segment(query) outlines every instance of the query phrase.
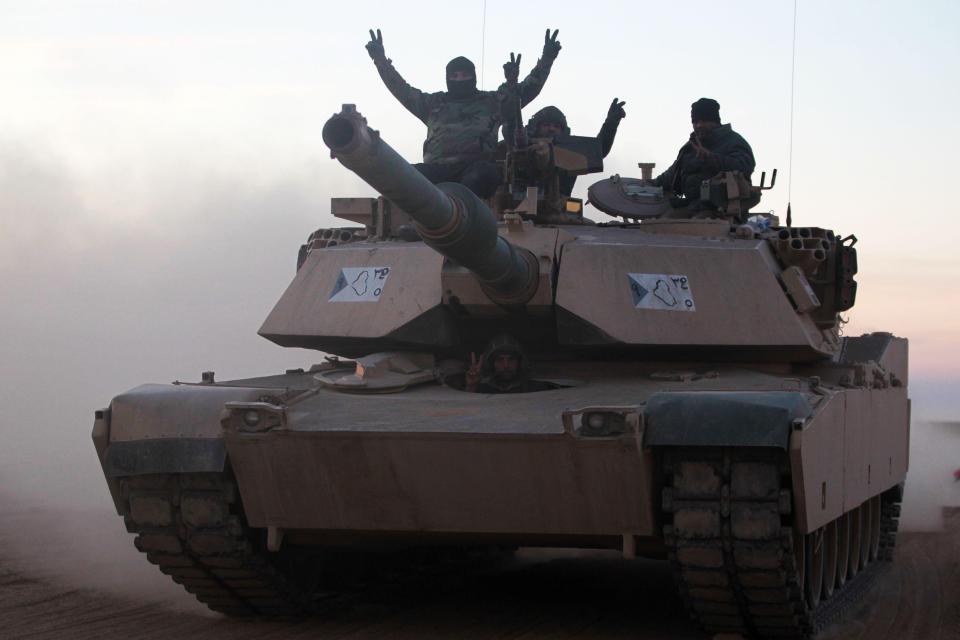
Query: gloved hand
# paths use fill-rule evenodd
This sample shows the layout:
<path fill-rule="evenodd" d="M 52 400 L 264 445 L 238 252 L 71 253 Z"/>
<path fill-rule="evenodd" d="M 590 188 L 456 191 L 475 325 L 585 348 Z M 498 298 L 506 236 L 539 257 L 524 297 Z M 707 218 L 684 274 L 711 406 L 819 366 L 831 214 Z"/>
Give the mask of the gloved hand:
<path fill-rule="evenodd" d="M 549 28 L 546 31 L 545 40 L 543 50 L 543 57 L 552 61 L 552 60 L 556 58 L 561 48 L 561 43 L 557 40 L 558 30 L 554 30 L 552 37 Z"/>
<path fill-rule="evenodd" d="M 371 58 L 376 62 L 382 61 L 386 59 L 381 31 L 377 28 L 376 35 L 372 29 L 369 31 L 371 39 L 365 46 Z"/>
<path fill-rule="evenodd" d="M 707 149 L 703 144 L 699 136 L 695 133 L 693 133 L 690 138 L 690 144 L 696 155 L 699 160 L 708 160 L 714 157 L 716 155 Z"/>
<path fill-rule="evenodd" d="M 617 98 L 614 98 L 608 110 L 607 119 L 612 119 L 619 120 L 625 118 L 626 114 L 623 108 L 625 101 L 621 101 Z"/>
<path fill-rule="evenodd" d="M 519 69 L 521 57 L 522 54 L 517 54 L 515 58 L 513 53 L 511 52 L 510 57 L 510 61 L 503 65 L 504 75 L 507 82 L 511 84 L 516 83 L 519 77 Z"/>

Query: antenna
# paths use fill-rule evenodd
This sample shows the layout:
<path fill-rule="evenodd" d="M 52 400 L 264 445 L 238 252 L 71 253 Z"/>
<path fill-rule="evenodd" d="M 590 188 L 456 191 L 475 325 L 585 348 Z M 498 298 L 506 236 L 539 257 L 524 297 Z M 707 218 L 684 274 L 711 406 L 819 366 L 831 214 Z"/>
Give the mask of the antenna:
<path fill-rule="evenodd" d="M 482 26 L 481 47 L 481 78 L 480 87 L 482 91 L 484 89 L 485 55 L 485 33 L 486 11 L 486 7 L 487 5 L 486 0 L 483 0 Z"/>
<path fill-rule="evenodd" d="M 793 135 L 794 125 L 795 87 L 796 51 L 797 15 L 798 0 L 794 0 L 792 54 L 791 79 L 790 114 L 789 137 L 788 182 L 788 201 L 786 222 L 788 227 L 792 227 L 792 214 L 791 210 L 792 188 Z"/>

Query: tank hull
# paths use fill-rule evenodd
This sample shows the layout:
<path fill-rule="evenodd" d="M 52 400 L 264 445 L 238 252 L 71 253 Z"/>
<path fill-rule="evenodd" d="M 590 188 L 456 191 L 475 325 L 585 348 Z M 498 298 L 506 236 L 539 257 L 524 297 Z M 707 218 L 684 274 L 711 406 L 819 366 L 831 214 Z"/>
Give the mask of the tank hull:
<path fill-rule="evenodd" d="M 849 388 L 827 386 L 820 378 L 772 367 L 752 370 L 713 368 L 700 374 L 628 363 L 580 363 L 550 363 L 543 376 L 564 372 L 571 387 L 533 394 L 478 395 L 431 383 L 395 394 L 356 395 L 316 387 L 313 374 L 301 373 L 217 384 L 144 386 L 117 397 L 109 410 L 110 429 L 97 429 L 107 478 L 154 473 L 219 472 L 229 466 L 236 478 L 249 526 L 291 530 L 496 535 L 523 545 L 538 537 L 605 538 L 660 537 L 658 451 L 679 446 L 775 448 L 789 457 L 796 528 L 805 534 L 904 480 L 908 463 L 909 405 L 905 387 Z M 242 408 L 265 397 L 283 413 L 283 423 L 258 433 L 230 427 L 225 408 L 229 402 Z M 756 410 L 742 396 L 762 398 L 788 395 L 805 405 L 798 417 L 771 415 L 780 425 L 740 427 L 740 411 Z M 637 422 L 612 435 L 589 435 L 580 429 L 580 413 L 565 419 L 563 414 L 611 406 L 637 415 Z M 715 399 L 702 408 L 704 415 L 679 418 L 659 406 L 668 398 L 682 407 L 697 399 Z"/>
<path fill-rule="evenodd" d="M 656 394 L 693 394 L 782 393 L 784 388 L 811 400 L 811 412 L 797 428 L 777 428 L 780 446 L 790 460 L 796 526 L 805 534 L 904 480 L 908 461 L 908 402 L 904 388 L 812 391 L 807 382 L 793 377 L 720 370 L 717 377 L 675 385 L 609 376 L 580 387 L 529 395 L 481 397 L 442 387 L 407 392 L 401 396 L 352 396 L 326 391 L 310 396 L 289 412 L 284 430 L 253 434 L 227 430 L 224 440 L 251 526 L 301 529 L 516 535 L 517 544 L 526 544 L 524 536 L 659 536 L 659 483 L 655 479 L 655 452 L 668 446 L 759 446 L 734 428 L 716 439 L 680 442 L 644 434 L 645 427 L 613 437 L 589 437 L 566 428 L 561 417 L 567 409 L 611 406 L 640 408 Z M 695 437 L 713 436 L 706 430 Z"/>
<path fill-rule="evenodd" d="M 421 553 L 422 549 L 482 549 L 536 546 L 616 549 L 626 556 L 668 557 L 692 615 L 709 631 L 809 637 L 851 598 L 830 597 L 836 592 L 857 593 L 875 573 L 876 560 L 891 559 L 902 485 L 908 468 L 909 404 L 906 387 L 906 341 L 886 335 L 849 339 L 838 359 L 817 364 L 722 366 L 707 363 L 543 362 L 537 376 L 566 386 L 538 393 L 494 395 L 468 393 L 444 384 L 419 384 L 395 393 L 343 393 L 318 381 L 352 371 L 355 364 L 338 360 L 312 371 L 220 383 L 146 385 L 119 396 L 97 418 L 93 437 L 117 508 L 148 558 L 213 609 L 233 615 L 292 615 L 313 610 L 314 578 L 331 574 L 324 563 L 347 554 Z M 612 430 L 590 431 L 588 415 L 614 416 Z"/>
<path fill-rule="evenodd" d="M 591 443 L 563 434 L 390 434 L 293 432 L 284 436 L 228 437 L 227 444 L 251 526 L 297 529 L 495 534 L 516 544 L 528 544 L 528 539 L 546 535 L 587 538 L 592 536 L 655 535 L 651 456 L 639 452 L 632 437 Z M 284 490 L 292 482 L 300 488 L 295 494 Z"/>

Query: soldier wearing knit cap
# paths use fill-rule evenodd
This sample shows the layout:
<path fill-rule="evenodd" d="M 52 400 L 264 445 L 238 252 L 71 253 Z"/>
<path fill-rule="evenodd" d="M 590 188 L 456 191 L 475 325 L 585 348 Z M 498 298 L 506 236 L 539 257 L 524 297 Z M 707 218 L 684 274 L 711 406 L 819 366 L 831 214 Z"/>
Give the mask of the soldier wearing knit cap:
<path fill-rule="evenodd" d="M 719 103 L 713 99 L 707 98 L 702 98 L 691 104 L 691 121 L 695 124 L 699 122 L 709 122 L 718 124 L 719 126 L 721 122 L 719 114 Z"/>
<path fill-rule="evenodd" d="M 447 91 L 426 93 L 409 85 L 386 58 L 380 29 L 375 33 L 370 30 L 371 39 L 366 47 L 385 85 L 398 101 L 427 126 L 427 137 L 423 146 L 423 163 L 414 166 L 434 183 L 449 181 L 463 183 L 482 198 L 491 197 L 500 181 L 500 171 L 493 159 L 503 118 L 504 102 L 509 91 L 516 91 L 522 107 L 532 101 L 540 92 L 561 46 L 557 39 L 557 31 L 546 33 L 542 56 L 526 78 L 519 82 L 520 54 L 503 65 L 506 82 L 495 91 L 478 91 L 475 68 L 471 61 L 461 56 L 450 61 L 446 68 Z"/>
<path fill-rule="evenodd" d="M 692 203 L 699 202 L 701 182 L 710 178 L 722 171 L 739 171 L 749 180 L 755 166 L 755 161 L 751 147 L 742 136 L 734 132 L 730 124 L 721 124 L 718 101 L 708 98 L 702 98 L 691 104 L 691 118 L 693 130 L 688 141 L 682 146 L 674 163 L 654 180 L 654 184 L 675 195 L 674 204 L 679 209 L 684 209 Z M 675 217 L 684 217 L 683 212 L 675 210 Z"/>

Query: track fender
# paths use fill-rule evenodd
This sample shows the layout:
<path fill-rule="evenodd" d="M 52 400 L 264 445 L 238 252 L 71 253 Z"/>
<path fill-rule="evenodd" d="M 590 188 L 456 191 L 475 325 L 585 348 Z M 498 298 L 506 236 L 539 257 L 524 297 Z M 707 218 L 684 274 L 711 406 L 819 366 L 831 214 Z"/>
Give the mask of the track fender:
<path fill-rule="evenodd" d="M 226 451 L 222 438 L 189 439 L 165 438 L 167 439 L 112 443 L 107 449 L 105 465 L 105 472 L 108 478 L 148 474 L 175 473 L 220 472 L 225 469 Z"/>
<path fill-rule="evenodd" d="M 221 432 L 220 415 L 225 403 L 230 401 L 253 402 L 265 395 L 283 393 L 282 389 L 239 387 L 223 385 L 162 384 L 147 384 L 115 397 L 108 411 L 103 413 L 108 424 L 97 424 L 94 441 L 100 440 L 101 458 L 107 478 L 135 475 L 173 473 L 223 472 L 227 455 Z"/>
<path fill-rule="evenodd" d="M 813 408 L 805 395 L 799 392 L 776 391 L 768 392 L 662 392 L 653 394 L 646 403 L 644 411 L 644 446 L 714 446 L 771 447 L 789 450 L 791 428 L 795 420 L 804 420 L 813 413 Z"/>

